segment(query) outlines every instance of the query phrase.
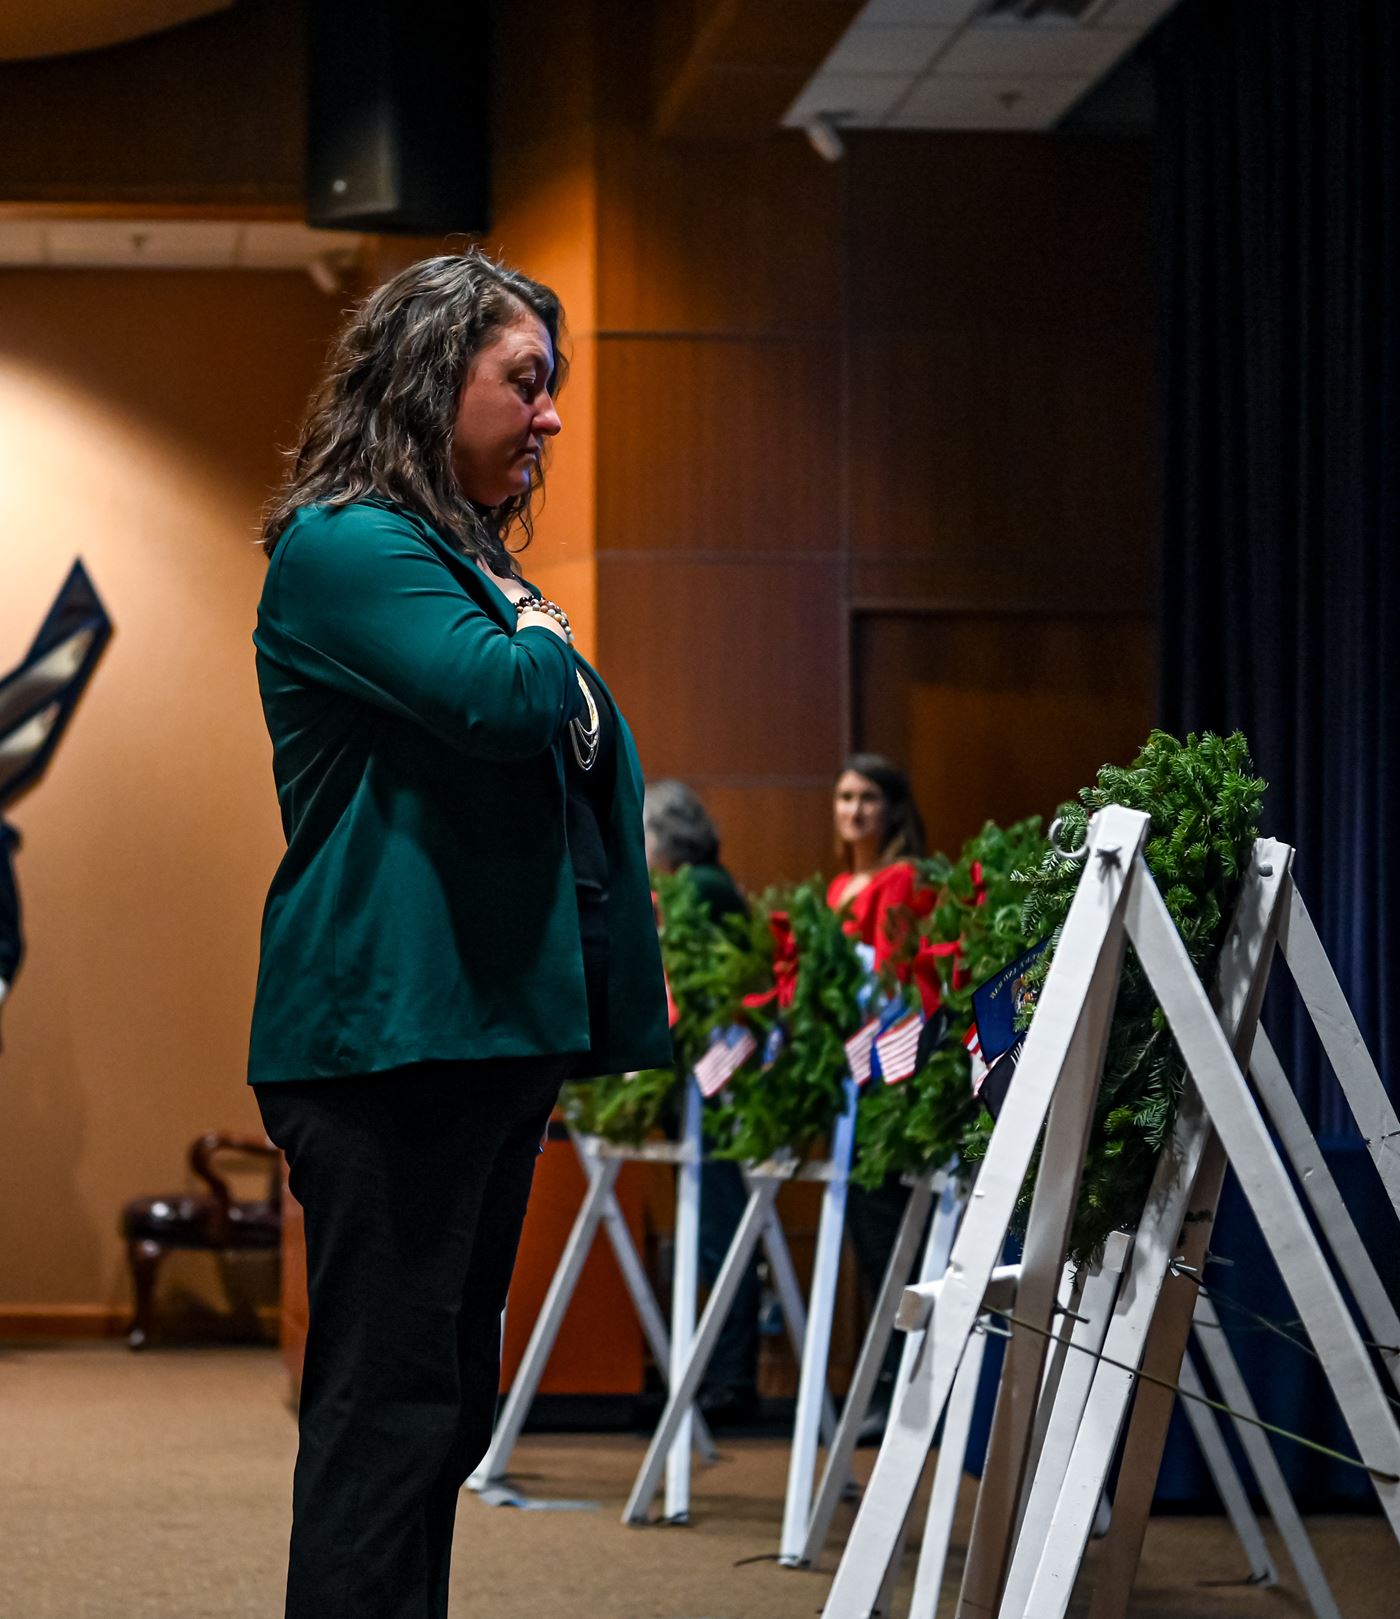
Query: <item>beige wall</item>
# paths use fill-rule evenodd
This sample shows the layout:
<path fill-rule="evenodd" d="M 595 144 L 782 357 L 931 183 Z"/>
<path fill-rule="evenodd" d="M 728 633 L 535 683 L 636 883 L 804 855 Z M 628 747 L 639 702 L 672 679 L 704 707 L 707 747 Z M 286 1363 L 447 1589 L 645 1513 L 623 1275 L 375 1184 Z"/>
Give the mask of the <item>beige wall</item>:
<path fill-rule="evenodd" d="M 0 1322 L 13 1305 L 124 1306 L 127 1293 L 117 1214 L 129 1197 L 184 1185 L 186 1144 L 208 1127 L 257 1128 L 257 1110 L 242 1078 L 261 902 L 282 845 L 249 643 L 264 563 L 254 541 L 258 509 L 301 408 L 339 309 L 298 274 L 0 272 L 0 667 L 17 660 L 76 554 L 84 558 L 116 624 L 116 634 L 48 775 L 13 811 L 25 841 L 17 868 L 26 909 L 29 959 L 4 1014 L 0 1079 L 5 1145 L 0 1181 Z"/>

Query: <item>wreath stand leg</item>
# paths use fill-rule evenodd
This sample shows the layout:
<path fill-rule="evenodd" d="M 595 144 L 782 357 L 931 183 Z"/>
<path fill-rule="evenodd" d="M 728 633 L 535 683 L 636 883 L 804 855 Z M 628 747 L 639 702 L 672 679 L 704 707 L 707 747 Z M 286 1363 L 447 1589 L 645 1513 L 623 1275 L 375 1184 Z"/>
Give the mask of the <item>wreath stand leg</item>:
<path fill-rule="evenodd" d="M 1259 1032 L 1251 1060 L 1251 1071 L 1257 1092 L 1327 1238 L 1342 1273 L 1360 1309 L 1372 1341 L 1382 1345 L 1381 1359 L 1398 1392 L 1400 1383 L 1400 1317 L 1359 1234 L 1319 1146 L 1307 1124 L 1297 1098 L 1265 1033 Z"/>
<path fill-rule="evenodd" d="M 701 1147 L 698 1116 L 692 1120 L 687 1112 L 680 1143 L 650 1143 L 637 1148 L 613 1147 L 594 1137 L 572 1138 L 587 1179 L 587 1188 L 496 1425 L 488 1451 L 467 1483 L 488 1505 L 517 1504 L 522 1498 L 506 1484 L 508 1466 L 599 1228 L 606 1232 L 656 1365 L 664 1371 L 671 1365 L 671 1345 L 665 1322 L 614 1190 L 623 1165 L 630 1161 L 663 1161 L 677 1164 L 681 1172 L 678 1198 L 687 1194 L 684 1173 L 694 1163 L 697 1178 Z M 717 1459 L 712 1439 L 698 1412 L 694 1414 L 692 1441 L 708 1464 Z M 677 1264 L 681 1264 L 680 1221 L 678 1214 Z M 698 1242 L 698 1229 L 689 1232 L 691 1248 Z"/>
<path fill-rule="evenodd" d="M 1271 1587 L 1278 1584 L 1278 1572 L 1248 1498 L 1243 1482 L 1226 1445 L 1223 1431 L 1214 1411 L 1199 1402 L 1206 1394 L 1190 1355 L 1183 1360 L 1177 1379 L 1179 1387 L 1190 1397 L 1183 1402 L 1183 1411 L 1205 1461 L 1233 1529 L 1242 1546 L 1249 1564 L 1248 1584 Z"/>
<path fill-rule="evenodd" d="M 789 1567 L 800 1563 L 812 1502 L 821 1412 L 830 1400 L 827 1377 L 845 1218 L 849 1173 L 853 1156 L 859 1089 L 849 1075 L 845 1082 L 845 1105 L 833 1131 L 829 1156 L 830 1176 L 825 1182 L 809 1296 L 809 1308 L 800 1366 L 799 1384 L 778 1561 Z"/>
<path fill-rule="evenodd" d="M 649 1522 L 650 1508 L 660 1485 L 666 1457 L 695 1398 L 749 1262 L 757 1248 L 779 1190 L 787 1175 L 774 1174 L 752 1175 L 750 1197 L 710 1293 L 682 1367 L 673 1376 L 667 1402 L 623 1512 L 622 1522 L 641 1526 Z"/>
<path fill-rule="evenodd" d="M 985 1464 L 977 1498 L 958 1611 L 970 1615 L 994 1615 L 1007 1566 L 1030 1454 L 1045 1368 L 1046 1350 L 1107 1043 L 1121 966 L 1124 936 L 1121 920 L 1104 938 L 1064 1060 L 1064 1071 L 1050 1106 L 1043 1150 L 1028 1219 L 1016 1310 L 1034 1329 L 1013 1334 L 1007 1344 Z M 981 1187 L 974 1187 L 974 1208 Z"/>
<path fill-rule="evenodd" d="M 1237 1422 L 1234 1427 L 1268 1510 L 1317 1619 L 1340 1619 L 1340 1613 L 1266 1433 L 1249 1422 Z M 1213 1304 L 1205 1294 L 1198 1294 L 1194 1314 L 1194 1340 L 1216 1379 L 1223 1402 L 1249 1419 L 1257 1416 L 1256 1409 L 1221 1326 Z M 1212 1416 L 1208 1409 L 1187 1401 L 1187 1414 L 1197 1410 Z M 1184 1375 L 1181 1384 L 1190 1391 Z M 1276 1583 L 1276 1573 L 1268 1583 Z"/>
<path fill-rule="evenodd" d="M 1087 1268 L 1077 1299 L 1072 1297 L 1067 1313 L 1075 1317 L 1059 1345 L 1061 1368 L 1057 1384 L 1047 1382 L 1042 1439 L 1031 1483 L 1023 1502 L 1015 1546 L 1002 1601 L 1003 1612 L 1023 1610 L 1034 1568 L 1031 1551 L 1043 1542 L 1063 1480 L 1076 1433 L 1089 1395 L 1097 1356 L 1103 1346 L 1131 1251 L 1132 1237 L 1123 1231 L 1111 1233 L 1102 1254 Z"/>
<path fill-rule="evenodd" d="M 743 1169 L 750 1196 L 682 1363 L 673 1373 L 668 1400 L 623 1512 L 624 1523 L 646 1525 L 660 1481 L 663 1459 L 675 1442 L 685 1411 L 694 1400 L 747 1267 L 760 1242 L 764 1245 L 786 1324 L 801 1370 L 794 1435 L 806 1435 L 806 1497 L 809 1501 L 818 1435 L 830 1446 L 837 1425 L 826 1377 L 849 1165 L 854 1141 L 854 1098 L 848 1095 L 847 1106 L 833 1133 L 833 1160 L 800 1164 L 796 1160 L 775 1159 Z M 780 1187 L 791 1179 L 816 1180 L 826 1184 L 809 1308 L 805 1306 L 775 1204 Z M 801 1459 L 797 1471 L 789 1464 L 789 1498 L 801 1495 Z"/>
<path fill-rule="evenodd" d="M 838 1503 L 850 1485 L 852 1458 L 894 1327 L 895 1316 L 904 1288 L 909 1284 L 914 1258 L 936 1192 L 940 1198 L 937 1220 L 943 1213 L 945 1192 L 953 1178 L 947 1170 L 930 1171 L 914 1179 L 906 1208 L 885 1270 L 837 1429 L 828 1451 L 798 1562 L 808 1567 L 822 1555 Z M 927 1267 L 930 1250 L 937 1251 L 932 1227 L 924 1244 L 924 1262 L 919 1266 L 918 1281 L 933 1279 Z M 957 1207 L 956 1188 L 949 1202 Z M 946 1266 L 946 1250 L 937 1274 Z"/>
<path fill-rule="evenodd" d="M 1295 884 L 1288 882 L 1287 908 L 1280 921 L 1279 947 L 1396 1212 L 1400 1218 L 1400 1118 L 1371 1057 L 1319 937 Z"/>
<path fill-rule="evenodd" d="M 693 1077 L 687 1076 L 683 1092 L 682 1141 L 695 1147 L 688 1160 L 677 1166 L 671 1325 L 667 1386 L 674 1387 L 682 1374 L 691 1349 L 696 1320 L 699 1263 L 702 1127 L 700 1090 Z M 667 1452 L 665 1480 L 665 1515 L 669 1522 L 685 1522 L 689 1517 L 691 1450 L 695 1412 L 693 1407 L 686 1407 L 677 1425 L 676 1438 Z"/>
<path fill-rule="evenodd" d="M 770 1202 L 762 1230 L 761 1239 L 772 1282 L 778 1297 L 780 1311 L 796 1365 L 801 1366 L 807 1335 L 807 1308 L 776 1206 Z M 823 1400 L 820 1414 L 822 1441 L 830 1445 L 836 1426 L 834 1406 L 828 1393 Z M 761 1165 L 742 1170 L 746 1186 L 751 1191 Z M 798 1172 L 797 1178 L 810 1178 L 805 1169 Z"/>
<path fill-rule="evenodd" d="M 623 1164 L 620 1159 L 594 1158 L 589 1166 L 587 1190 L 531 1332 L 524 1355 L 500 1413 L 486 1454 L 467 1483 L 490 1504 L 509 1504 L 515 1500 L 513 1492 L 503 1489 L 507 1468 L 547 1364 L 564 1317 Z"/>
<path fill-rule="evenodd" d="M 937 1453 L 923 1536 L 916 1567 L 914 1592 L 910 1609 L 910 1619 L 935 1619 L 951 1537 L 960 1483 L 962 1477 L 987 1338 L 985 1333 L 974 1332 L 966 1345 L 951 1390 Z M 891 1559 L 891 1576 L 898 1567 L 898 1560 Z"/>
<path fill-rule="evenodd" d="M 609 1238 L 619 1268 L 634 1304 L 654 1361 L 658 1368 L 669 1368 L 671 1361 L 670 1336 L 648 1274 L 634 1242 L 625 1216 L 614 1194 L 608 1197 L 603 1216 L 603 1227 Z M 700 1413 L 694 1411 L 693 1438 L 695 1448 L 706 1465 L 713 1465 L 718 1458 L 712 1437 Z M 575 1138 L 575 1147 L 582 1161 L 587 1162 L 587 1148 Z"/>

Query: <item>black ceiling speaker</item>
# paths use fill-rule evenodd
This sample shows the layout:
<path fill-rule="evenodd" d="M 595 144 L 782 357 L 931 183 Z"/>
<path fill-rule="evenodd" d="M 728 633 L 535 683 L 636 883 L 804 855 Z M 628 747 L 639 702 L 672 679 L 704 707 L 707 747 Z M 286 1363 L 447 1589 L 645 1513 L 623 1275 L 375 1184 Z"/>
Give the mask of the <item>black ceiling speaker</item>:
<path fill-rule="evenodd" d="M 489 226 L 491 0 L 455 0 L 446 6 L 431 0 L 309 0 L 307 191 L 307 221 L 315 227 L 395 233 L 482 232 Z"/>

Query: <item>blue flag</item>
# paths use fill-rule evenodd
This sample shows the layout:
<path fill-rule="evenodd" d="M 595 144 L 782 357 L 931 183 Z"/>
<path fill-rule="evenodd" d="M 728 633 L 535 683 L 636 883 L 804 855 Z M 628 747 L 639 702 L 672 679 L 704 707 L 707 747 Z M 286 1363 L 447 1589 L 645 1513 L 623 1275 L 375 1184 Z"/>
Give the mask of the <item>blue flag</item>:
<path fill-rule="evenodd" d="M 1016 1018 L 1032 999 L 1025 985 L 1026 974 L 1048 945 L 1048 939 L 1040 942 L 976 988 L 972 995 L 973 1012 L 984 1060 L 990 1065 L 1014 1045 L 1022 1034 L 1016 1027 Z"/>

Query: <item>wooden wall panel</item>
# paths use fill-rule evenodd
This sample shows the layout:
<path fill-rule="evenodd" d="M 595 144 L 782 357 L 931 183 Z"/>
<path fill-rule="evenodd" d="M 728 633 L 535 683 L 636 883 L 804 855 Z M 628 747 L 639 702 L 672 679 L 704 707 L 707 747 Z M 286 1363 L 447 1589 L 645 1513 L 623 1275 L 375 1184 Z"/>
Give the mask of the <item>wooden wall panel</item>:
<path fill-rule="evenodd" d="M 860 555 L 852 559 L 849 571 L 849 601 L 853 613 L 880 611 L 993 611 L 1034 617 L 1081 613 L 1086 610 L 1110 613 L 1119 610 L 1150 615 L 1154 607 L 1148 570 L 1154 560 L 1155 536 L 1150 533 L 1132 540 L 1144 554 L 1136 558 L 1108 558 L 1099 581 L 1111 578 L 1115 568 L 1135 578 L 1132 590 L 1105 589 L 1101 581 L 1087 594 L 1084 571 L 1069 564 L 1058 550 L 1054 558 L 1035 557 L 1021 572 L 1002 571 L 992 583 L 968 567 L 949 569 L 945 558 L 935 553 L 922 558 L 917 553 Z"/>
<path fill-rule="evenodd" d="M 721 835 L 723 860 L 739 883 L 754 893 L 773 883 L 801 880 L 832 867 L 832 780 L 816 773 L 806 785 L 745 785 L 701 779 L 691 781 L 703 799 Z"/>
<path fill-rule="evenodd" d="M 827 792 L 846 740 L 847 616 L 858 605 L 932 606 L 1014 616 L 1028 644 L 1037 644 L 1036 618 L 1097 608 L 1148 616 L 1154 608 L 1157 541 L 1145 165 L 1137 148 L 1022 136 L 853 135 L 843 164 L 823 165 L 799 139 L 700 147 L 651 140 L 620 95 L 606 103 L 598 147 L 598 441 L 599 653 L 638 731 L 647 771 L 695 779 L 722 820 L 729 859 L 750 884 L 829 866 Z M 1093 763 L 1139 741 L 1152 712 L 1152 670 L 1138 659 L 1119 720 L 1087 715 L 1057 689 L 1055 671 L 1025 676 L 1050 704 L 1036 719 L 1045 753 L 1068 749 L 1066 792 L 1084 774 L 1073 746 L 1086 734 L 1104 736 Z M 921 668 L 895 659 L 867 669 L 866 700 L 897 713 L 916 703 Z M 658 589 L 682 605 L 692 654 L 684 670 L 647 612 Z M 1042 760 L 996 801 L 1020 813 L 1051 777 Z M 938 733 L 912 721 L 887 746 L 920 773 L 919 753 Z M 986 810 L 948 817 L 949 836 Z M 949 792 L 930 765 L 929 791 Z"/>
<path fill-rule="evenodd" d="M 1055 549 L 1060 562 L 1105 600 L 1155 613 L 1160 542 L 1160 493 L 1157 462 L 1157 408 L 1151 325 L 1145 318 L 1136 327 L 1107 326 L 1090 341 L 1065 342 L 1060 350 L 1055 439 L 1065 481 L 1065 526 Z"/>
<path fill-rule="evenodd" d="M 1054 388 L 1054 344 L 1038 338 L 1008 339 L 964 328 L 942 332 L 856 332 L 851 339 L 851 459 L 856 488 L 851 508 L 851 545 L 857 553 L 919 554 L 936 557 L 951 572 L 982 572 L 998 560 L 985 547 L 1019 541 L 1022 550 L 1034 554 L 1059 525 L 1056 504 L 1059 480 L 1044 425 Z"/>
<path fill-rule="evenodd" d="M 1090 345 L 1076 332 L 967 331 L 931 333 L 856 332 L 851 339 L 850 463 L 856 495 L 850 507 L 850 542 L 858 560 L 925 558 L 937 564 L 936 600 L 997 605 L 1036 602 L 1048 571 L 1069 575 L 1120 605 L 1145 608 L 1153 601 L 1155 561 L 1151 356 L 1146 334 L 1107 333 L 1104 342 Z"/>
<path fill-rule="evenodd" d="M 1049 821 L 1057 805 L 1091 780 L 1101 763 L 1130 761 L 1146 737 L 1154 709 L 1156 665 L 1155 629 L 1151 619 L 1129 615 L 1045 617 L 989 614 L 871 614 L 858 617 L 852 644 L 857 744 L 907 761 L 932 846 L 953 853 L 989 816 L 1003 823 L 1036 813 Z"/>
<path fill-rule="evenodd" d="M 841 321 L 840 176 L 832 166 L 816 159 L 802 134 L 780 132 L 761 141 L 698 146 L 653 141 L 615 115 L 600 137 L 604 179 L 599 189 L 599 327 L 612 332 L 753 332 L 815 326 L 836 328 Z"/>
<path fill-rule="evenodd" d="M 0 195 L 9 200 L 212 203 L 299 203 L 304 195 L 305 101 L 305 7 L 287 0 L 239 0 L 238 4 L 209 17 L 107 49 L 0 64 L 0 104 L 4 109 L 4 140 L 0 152 Z"/>
<path fill-rule="evenodd" d="M 838 569 L 832 564 L 751 563 L 612 554 L 599 556 L 599 662 L 636 735 L 648 776 L 821 779 L 830 770 L 840 748 L 841 612 Z"/>
<path fill-rule="evenodd" d="M 1150 265 L 1145 221 L 1146 152 L 1130 145 L 1029 134 L 850 133 L 846 138 L 847 224 L 849 295 L 853 323 L 890 329 L 1098 330 L 1109 312 L 1136 325 L 1146 316 Z"/>
<path fill-rule="evenodd" d="M 839 543 L 839 358 L 826 341 L 769 337 L 722 340 L 677 336 L 663 340 L 611 338 L 599 343 L 598 553 L 632 550 L 653 554 L 803 552 L 830 555 Z"/>

